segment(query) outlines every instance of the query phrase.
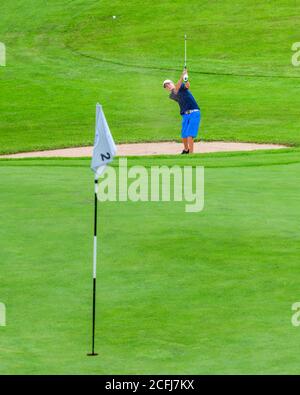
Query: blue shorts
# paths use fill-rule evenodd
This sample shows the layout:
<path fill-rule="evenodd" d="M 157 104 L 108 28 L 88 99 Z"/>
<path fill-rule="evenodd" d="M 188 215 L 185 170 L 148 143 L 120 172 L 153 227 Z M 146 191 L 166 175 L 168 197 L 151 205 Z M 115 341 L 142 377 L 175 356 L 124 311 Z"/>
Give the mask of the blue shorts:
<path fill-rule="evenodd" d="M 201 119 L 201 115 L 200 111 L 196 111 L 189 114 L 183 114 L 182 117 L 182 126 L 181 137 L 184 138 L 191 137 L 196 138 L 197 136 L 200 123 Z"/>

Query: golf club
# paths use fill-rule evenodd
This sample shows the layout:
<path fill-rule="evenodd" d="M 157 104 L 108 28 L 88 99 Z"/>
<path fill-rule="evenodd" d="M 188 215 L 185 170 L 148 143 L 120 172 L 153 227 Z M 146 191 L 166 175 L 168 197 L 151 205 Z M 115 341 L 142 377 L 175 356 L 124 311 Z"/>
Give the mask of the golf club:
<path fill-rule="evenodd" d="M 186 65 L 187 63 L 187 36 L 185 33 L 184 38 L 184 68 L 186 71 L 187 67 Z M 188 76 L 187 72 L 186 72 L 183 78 L 184 82 L 187 82 L 188 80 Z"/>

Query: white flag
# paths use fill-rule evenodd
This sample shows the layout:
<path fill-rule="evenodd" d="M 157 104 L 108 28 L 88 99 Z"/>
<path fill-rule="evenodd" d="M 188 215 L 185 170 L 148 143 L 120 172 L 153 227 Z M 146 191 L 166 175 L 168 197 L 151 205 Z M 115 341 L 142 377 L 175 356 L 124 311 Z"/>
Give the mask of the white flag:
<path fill-rule="evenodd" d="M 91 167 L 96 174 L 96 179 L 102 174 L 105 169 L 106 165 L 111 162 L 116 154 L 117 150 L 108 125 L 101 105 L 97 103 L 96 110 L 96 127 L 94 147 L 92 160 Z"/>

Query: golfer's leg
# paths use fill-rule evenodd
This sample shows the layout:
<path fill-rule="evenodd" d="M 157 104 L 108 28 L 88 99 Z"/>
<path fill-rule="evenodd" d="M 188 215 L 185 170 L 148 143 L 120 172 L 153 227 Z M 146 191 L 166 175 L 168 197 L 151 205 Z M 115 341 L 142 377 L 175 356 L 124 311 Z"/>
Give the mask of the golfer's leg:
<path fill-rule="evenodd" d="M 182 140 L 184 147 L 184 149 L 186 152 L 189 148 L 188 142 L 188 138 L 182 138 Z"/>
<path fill-rule="evenodd" d="M 188 138 L 188 140 L 189 152 L 192 153 L 194 152 L 194 138 L 198 137 L 197 136 L 201 118 L 200 116 L 200 112 L 192 112 L 194 113 L 190 114 L 190 118 L 187 132 Z"/>
<path fill-rule="evenodd" d="M 186 133 L 188 126 L 188 116 L 186 115 L 182 115 L 182 125 L 181 136 L 185 151 L 188 151 L 188 141 Z"/>
<path fill-rule="evenodd" d="M 194 138 L 190 136 L 189 136 L 187 140 L 188 140 L 188 148 L 190 153 L 193 153 L 194 151 Z"/>

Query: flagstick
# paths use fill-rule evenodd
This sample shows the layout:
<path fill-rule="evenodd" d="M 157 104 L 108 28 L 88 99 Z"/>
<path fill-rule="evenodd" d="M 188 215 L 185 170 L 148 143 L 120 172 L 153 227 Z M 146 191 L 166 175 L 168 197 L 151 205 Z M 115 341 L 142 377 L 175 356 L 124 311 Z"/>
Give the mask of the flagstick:
<path fill-rule="evenodd" d="M 96 276 L 97 254 L 97 207 L 98 201 L 97 197 L 98 187 L 98 180 L 95 176 L 95 185 L 94 206 L 94 239 L 93 260 L 93 298 L 92 319 L 92 352 L 87 354 L 89 356 L 94 356 L 98 355 L 95 351 L 95 334 L 96 312 Z"/>

